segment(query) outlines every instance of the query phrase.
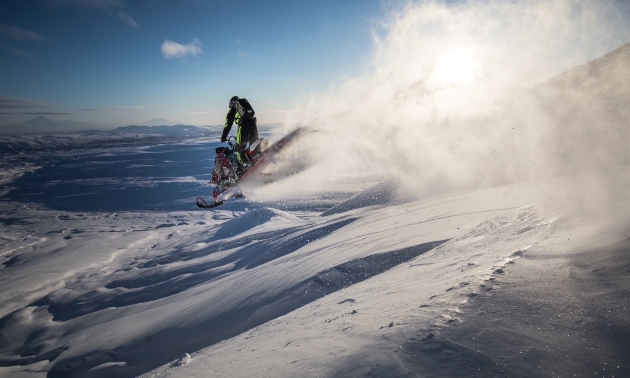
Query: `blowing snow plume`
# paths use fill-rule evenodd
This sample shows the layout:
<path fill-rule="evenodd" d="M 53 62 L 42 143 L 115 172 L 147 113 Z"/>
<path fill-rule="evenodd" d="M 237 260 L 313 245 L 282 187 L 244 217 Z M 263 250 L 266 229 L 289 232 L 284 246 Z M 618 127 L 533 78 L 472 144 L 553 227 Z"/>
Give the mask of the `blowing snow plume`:
<path fill-rule="evenodd" d="M 394 11 L 375 31 L 373 51 L 361 73 L 322 95 L 312 96 L 289 123 L 313 126 L 322 132 L 309 138 L 317 163 L 309 173 L 329 185 L 325 176 L 335 172 L 345 175 L 360 173 L 385 173 L 399 178 L 417 195 L 536 179 L 547 181 L 550 177 L 586 174 L 592 182 L 604 170 L 612 169 L 609 163 L 623 161 L 624 148 L 609 148 L 628 139 L 627 109 L 617 108 L 612 112 L 606 111 L 606 88 L 610 83 L 628 82 L 628 64 L 614 73 L 605 72 L 591 84 L 599 90 L 585 93 L 580 97 L 565 95 L 574 92 L 584 82 L 578 78 L 561 92 L 545 90 L 540 84 L 560 73 L 612 50 L 630 39 L 630 31 L 622 16 L 629 6 L 615 1 L 529 1 L 409 2 Z M 313 177 L 306 181 L 312 190 Z"/>

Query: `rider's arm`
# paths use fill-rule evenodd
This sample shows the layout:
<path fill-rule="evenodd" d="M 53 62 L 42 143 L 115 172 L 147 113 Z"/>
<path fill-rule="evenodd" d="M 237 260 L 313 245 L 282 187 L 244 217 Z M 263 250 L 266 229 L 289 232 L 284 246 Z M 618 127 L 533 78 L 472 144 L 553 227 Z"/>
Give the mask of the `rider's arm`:
<path fill-rule="evenodd" d="M 230 108 L 227 114 L 223 132 L 221 139 L 221 142 L 225 142 L 230 131 L 235 118 L 236 111 L 234 108 Z"/>

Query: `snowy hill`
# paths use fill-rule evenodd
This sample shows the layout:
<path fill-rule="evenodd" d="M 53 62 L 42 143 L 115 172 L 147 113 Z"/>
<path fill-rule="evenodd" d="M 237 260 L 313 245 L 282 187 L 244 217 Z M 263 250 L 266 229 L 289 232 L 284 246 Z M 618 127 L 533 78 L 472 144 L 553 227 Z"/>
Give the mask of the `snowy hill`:
<path fill-rule="evenodd" d="M 584 93 L 588 93 L 600 95 L 605 91 L 614 91 L 614 95 L 608 96 L 613 100 L 622 94 L 627 95 L 630 90 L 630 85 L 627 81 L 628 65 L 630 58 L 630 42 L 611 52 L 590 62 L 584 64 L 567 71 L 548 80 L 540 85 L 541 88 L 551 88 L 571 90 L 577 90 Z"/>
<path fill-rule="evenodd" d="M 581 65 L 548 80 L 537 87 L 539 94 L 547 101 L 555 98 L 563 104 L 562 108 L 557 110 L 566 112 L 568 116 L 575 113 L 574 109 L 581 109 L 588 108 L 591 118 L 587 122 L 595 123 L 602 119 L 612 118 L 613 125 L 620 125 L 627 129 L 630 116 L 630 72 L 628 65 L 630 58 L 630 42 L 613 51 L 586 64 Z"/>

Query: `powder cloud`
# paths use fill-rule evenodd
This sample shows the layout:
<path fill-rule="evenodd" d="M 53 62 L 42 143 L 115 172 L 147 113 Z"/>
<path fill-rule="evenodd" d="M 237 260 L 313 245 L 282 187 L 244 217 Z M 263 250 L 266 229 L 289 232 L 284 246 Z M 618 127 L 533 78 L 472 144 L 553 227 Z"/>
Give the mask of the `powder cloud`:
<path fill-rule="evenodd" d="M 627 119 L 620 108 L 611 111 L 606 106 L 606 86 L 621 80 L 622 71 L 597 79 L 597 91 L 589 88 L 584 96 L 572 97 L 542 88 L 539 84 L 562 72 L 612 50 L 630 40 L 630 30 L 616 2 L 551 0 L 547 1 L 474 1 L 451 4 L 431 1 L 411 2 L 391 11 L 390 15 L 374 28 L 373 50 L 360 74 L 332 86 L 327 93 L 314 95 L 302 102 L 297 112 L 285 121 L 291 125 L 310 125 L 320 132 L 309 137 L 304 148 L 313 152 L 314 172 L 381 173 L 398 176 L 420 196 L 443 191 L 535 180 L 543 182 L 559 175 L 567 177 L 589 176 L 588 182 L 603 182 L 597 178 L 603 170 L 611 173 L 610 163 L 625 161 L 624 148 L 610 148 L 616 140 L 628 140 L 627 127 L 619 127 L 619 120 Z M 458 68 L 454 56 L 473 63 Z M 605 191 L 609 186 L 602 184 L 605 188 L 587 189 L 584 193 Z M 443 67 L 445 60 L 455 68 Z"/>

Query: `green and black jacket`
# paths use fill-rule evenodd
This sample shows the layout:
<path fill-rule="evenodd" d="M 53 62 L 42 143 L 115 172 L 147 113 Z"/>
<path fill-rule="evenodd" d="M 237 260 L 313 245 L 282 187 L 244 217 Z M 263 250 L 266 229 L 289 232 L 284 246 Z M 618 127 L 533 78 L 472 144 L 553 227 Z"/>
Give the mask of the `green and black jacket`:
<path fill-rule="evenodd" d="M 233 123 L 236 123 L 237 127 L 237 144 L 241 140 L 240 136 L 242 132 L 250 132 L 256 129 L 256 122 L 255 118 L 252 120 L 247 120 L 243 121 L 239 112 L 237 112 L 235 108 L 229 108 L 226 119 L 223 132 L 222 139 L 226 139 L 232 127 Z"/>

